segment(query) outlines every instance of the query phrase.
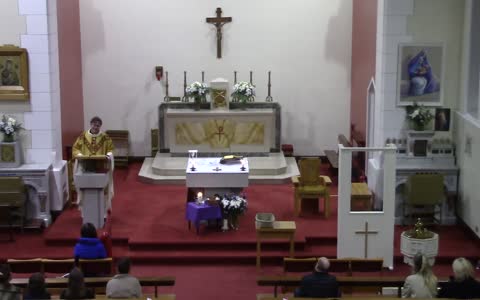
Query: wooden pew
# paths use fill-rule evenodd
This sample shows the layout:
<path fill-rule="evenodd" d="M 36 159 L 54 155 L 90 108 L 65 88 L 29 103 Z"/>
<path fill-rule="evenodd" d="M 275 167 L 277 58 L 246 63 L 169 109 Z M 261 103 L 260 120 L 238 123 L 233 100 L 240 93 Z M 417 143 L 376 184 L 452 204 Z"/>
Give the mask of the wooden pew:
<path fill-rule="evenodd" d="M 157 297 L 158 293 L 157 288 L 160 286 L 175 286 L 175 277 L 171 276 L 163 276 L 161 277 L 137 277 L 142 287 L 154 287 L 155 297 Z M 92 288 L 105 287 L 108 282 L 112 277 L 88 277 L 84 279 L 87 287 Z M 46 288 L 66 288 L 68 284 L 68 278 L 45 278 Z M 26 288 L 28 284 L 28 278 L 15 278 L 10 281 L 10 283 L 22 289 Z"/>
<path fill-rule="evenodd" d="M 397 287 L 397 296 L 401 298 L 401 289 L 403 286 L 406 276 L 370 276 L 360 277 L 338 276 L 337 281 L 341 287 Z M 273 296 L 277 298 L 277 290 L 278 286 L 296 286 L 300 285 L 303 276 L 259 276 L 257 279 L 257 286 L 274 286 L 274 292 Z M 448 282 L 448 278 L 438 278 L 438 286 L 442 287 Z"/>

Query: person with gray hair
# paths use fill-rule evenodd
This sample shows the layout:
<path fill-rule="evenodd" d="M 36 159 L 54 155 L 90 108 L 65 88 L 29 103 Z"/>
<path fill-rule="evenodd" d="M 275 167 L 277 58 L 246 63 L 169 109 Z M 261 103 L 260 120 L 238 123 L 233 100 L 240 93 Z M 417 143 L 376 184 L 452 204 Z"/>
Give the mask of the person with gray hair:
<path fill-rule="evenodd" d="M 308 297 L 327 298 L 340 297 L 340 292 L 338 283 L 335 276 L 328 274 L 328 270 L 330 266 L 329 260 L 325 257 L 320 257 L 315 266 L 313 273 L 303 277 L 299 288 L 295 292 L 295 297 Z"/>
<path fill-rule="evenodd" d="M 466 259 L 461 257 L 454 260 L 452 267 L 454 275 L 450 277 L 450 281 L 441 289 L 438 297 L 441 298 L 472 299 L 475 298 L 480 298 L 480 283 L 474 279 L 474 270 L 472 264 Z"/>
<path fill-rule="evenodd" d="M 415 256 L 413 261 L 414 263 L 413 269 L 414 273 L 406 278 L 402 292 L 402 298 L 434 298 L 437 293 L 437 280 L 436 276 L 432 273 L 431 267 L 426 256 L 418 252 Z"/>

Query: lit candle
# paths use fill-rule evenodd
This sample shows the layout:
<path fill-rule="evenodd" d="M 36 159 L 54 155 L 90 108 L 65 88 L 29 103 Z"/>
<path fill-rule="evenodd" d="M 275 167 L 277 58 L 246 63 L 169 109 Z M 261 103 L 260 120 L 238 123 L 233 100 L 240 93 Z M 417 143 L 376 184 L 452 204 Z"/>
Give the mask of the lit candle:
<path fill-rule="evenodd" d="M 203 193 L 202 192 L 198 192 L 197 195 L 197 199 L 202 200 L 203 198 Z"/>

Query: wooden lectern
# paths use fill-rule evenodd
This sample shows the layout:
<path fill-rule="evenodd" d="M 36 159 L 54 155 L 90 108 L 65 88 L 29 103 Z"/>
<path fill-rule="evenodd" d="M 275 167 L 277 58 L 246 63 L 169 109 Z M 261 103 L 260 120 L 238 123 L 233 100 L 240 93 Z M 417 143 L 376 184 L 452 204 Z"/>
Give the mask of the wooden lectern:
<path fill-rule="evenodd" d="M 97 229 L 103 227 L 104 223 L 104 218 L 106 213 L 107 197 L 105 190 L 108 186 L 109 182 L 111 169 L 110 167 L 111 161 L 108 157 L 101 155 L 97 156 L 79 156 L 75 157 L 74 174 L 74 183 L 79 192 L 80 204 L 82 211 L 83 224 L 88 223 L 94 224 Z"/>

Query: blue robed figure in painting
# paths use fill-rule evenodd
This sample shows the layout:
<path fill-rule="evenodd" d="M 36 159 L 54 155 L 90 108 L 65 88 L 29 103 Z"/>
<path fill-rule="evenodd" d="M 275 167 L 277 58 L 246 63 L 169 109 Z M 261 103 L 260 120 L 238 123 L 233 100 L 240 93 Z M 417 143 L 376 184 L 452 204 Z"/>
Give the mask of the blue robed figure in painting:
<path fill-rule="evenodd" d="M 423 49 L 410 60 L 408 64 L 408 72 L 410 80 L 410 84 L 409 93 L 410 96 L 418 96 L 432 93 L 440 91 L 440 85 L 437 78 L 433 72 L 432 68 L 428 61 L 427 55 L 425 50 Z"/>

